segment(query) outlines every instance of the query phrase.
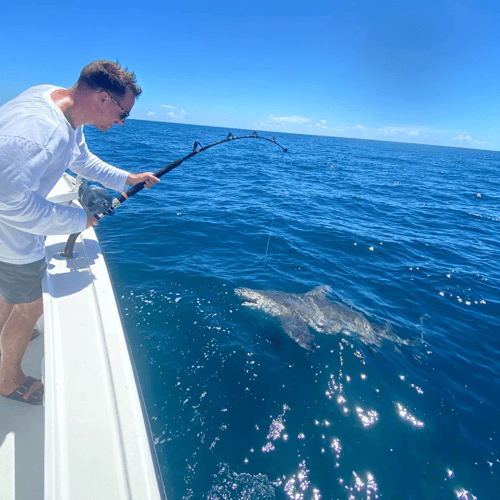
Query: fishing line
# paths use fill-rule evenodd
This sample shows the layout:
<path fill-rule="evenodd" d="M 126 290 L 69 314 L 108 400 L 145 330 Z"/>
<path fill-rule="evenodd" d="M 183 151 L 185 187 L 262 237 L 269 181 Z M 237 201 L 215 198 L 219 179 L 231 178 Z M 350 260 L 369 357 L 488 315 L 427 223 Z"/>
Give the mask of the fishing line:
<path fill-rule="evenodd" d="M 90 188 L 87 183 L 82 184 L 79 190 L 79 194 L 80 200 L 85 210 L 99 220 L 106 216 L 112 215 L 116 209 L 145 187 L 145 182 L 141 182 L 132 187 L 113 200 L 104 188 Z M 271 139 L 260 136 L 254 131 L 251 135 L 235 137 L 231 132 L 227 135 L 226 139 L 215 142 L 204 147 L 199 141 L 195 141 L 192 152 L 181 158 L 175 160 L 154 173 L 155 177 L 160 178 L 164 175 L 180 165 L 188 159 L 215 146 L 231 141 L 242 139 L 258 139 L 270 142 L 281 148 L 285 153 L 288 150 L 282 146 L 276 141 L 274 135 Z M 63 258 L 73 258 L 73 249 L 77 238 L 80 233 L 75 233 L 69 236 L 65 249 L 59 256 Z"/>
<path fill-rule="evenodd" d="M 269 233 L 266 250 L 265 255 L 265 259 L 264 263 L 268 262 L 267 261 L 268 250 L 269 246 L 272 229 L 273 227 L 274 218 L 273 216 L 271 226 L 269 232 Z"/>

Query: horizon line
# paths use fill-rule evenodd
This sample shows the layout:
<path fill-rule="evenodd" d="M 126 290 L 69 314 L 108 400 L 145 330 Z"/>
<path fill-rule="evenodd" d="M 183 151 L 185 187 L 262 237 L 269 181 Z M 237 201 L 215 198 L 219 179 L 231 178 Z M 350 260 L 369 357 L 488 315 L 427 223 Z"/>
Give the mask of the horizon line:
<path fill-rule="evenodd" d="M 409 142 L 394 140 L 372 139 L 326 135 L 307 133 L 289 132 L 258 129 L 220 126 L 212 125 L 204 125 L 192 123 L 182 123 L 173 121 L 169 121 L 139 118 L 133 118 L 129 117 L 127 120 L 143 121 L 150 122 L 171 124 L 176 125 L 206 127 L 213 128 L 248 131 L 250 130 L 254 131 L 267 132 L 277 134 L 300 135 L 306 136 L 353 140 L 362 141 L 370 141 L 387 143 L 412 145 L 417 146 L 450 148 L 455 149 L 491 152 L 498 153 L 500 150 L 490 149 L 484 149 L 465 146 L 442 145 L 438 144 L 426 144 L 414 142 Z"/>

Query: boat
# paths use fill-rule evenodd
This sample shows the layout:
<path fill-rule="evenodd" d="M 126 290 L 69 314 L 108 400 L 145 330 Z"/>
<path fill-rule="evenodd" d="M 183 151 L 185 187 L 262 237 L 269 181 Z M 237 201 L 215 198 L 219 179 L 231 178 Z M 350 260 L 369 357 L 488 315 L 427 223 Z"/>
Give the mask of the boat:
<path fill-rule="evenodd" d="M 0 397 L 0 499 L 5 500 L 123 500 L 163 500 L 167 498 L 160 473 L 152 436 L 137 375 L 104 256 L 94 230 L 90 228 L 81 233 L 76 241 L 72 258 L 62 257 L 68 235 L 48 236 L 46 240 L 46 257 L 48 268 L 43 284 L 44 316 L 37 326 L 45 332 L 30 343 L 22 364 L 25 373 L 44 380 L 44 405 L 37 407 Z M 47 198 L 58 203 L 77 203 L 79 180 L 66 172 Z"/>

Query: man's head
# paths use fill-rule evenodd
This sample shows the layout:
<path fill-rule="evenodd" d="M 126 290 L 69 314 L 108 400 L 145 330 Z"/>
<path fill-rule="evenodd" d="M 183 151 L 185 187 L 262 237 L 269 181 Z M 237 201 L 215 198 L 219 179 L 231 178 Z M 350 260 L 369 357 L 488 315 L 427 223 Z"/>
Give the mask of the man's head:
<path fill-rule="evenodd" d="M 130 113 L 136 98 L 143 92 L 137 84 L 135 74 L 124 69 L 117 63 L 104 60 L 97 60 L 84 67 L 75 86 L 78 94 L 85 96 L 86 103 L 84 112 L 86 116 L 85 123 L 94 125 L 101 131 L 107 130 L 114 124 L 123 124 Z"/>
<path fill-rule="evenodd" d="M 123 98 L 127 92 L 132 94 L 135 99 L 142 93 L 142 89 L 136 84 L 136 78 L 134 72 L 130 72 L 121 68 L 120 64 L 109 61 L 103 60 L 97 60 L 89 64 L 82 69 L 77 83 L 77 87 L 86 87 L 94 91 L 99 90 L 104 90 Z"/>

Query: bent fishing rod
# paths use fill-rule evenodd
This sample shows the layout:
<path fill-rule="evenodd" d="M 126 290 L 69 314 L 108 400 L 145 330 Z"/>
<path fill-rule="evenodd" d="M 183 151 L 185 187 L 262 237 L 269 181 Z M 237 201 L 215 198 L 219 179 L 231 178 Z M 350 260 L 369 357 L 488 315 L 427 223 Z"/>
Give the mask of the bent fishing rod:
<path fill-rule="evenodd" d="M 81 204 L 86 211 L 98 220 L 113 214 L 115 210 L 131 197 L 140 191 L 145 188 L 145 183 L 141 182 L 132 187 L 118 197 L 113 199 L 107 190 L 101 187 L 89 187 L 88 182 L 82 182 L 79 188 L 78 193 Z M 180 165 L 185 161 L 194 156 L 215 146 L 231 141 L 242 139 L 259 139 L 267 141 L 277 145 L 285 152 L 288 150 L 282 146 L 276 141 L 274 135 L 271 139 L 260 136 L 255 131 L 250 135 L 236 137 L 230 132 L 226 138 L 203 147 L 199 141 L 195 141 L 192 152 L 181 158 L 175 160 L 163 167 L 153 174 L 155 177 L 160 178 Z M 69 236 L 65 249 L 59 256 L 61 258 L 70 259 L 76 256 L 73 251 L 76 240 L 80 233 L 74 233 Z"/>

